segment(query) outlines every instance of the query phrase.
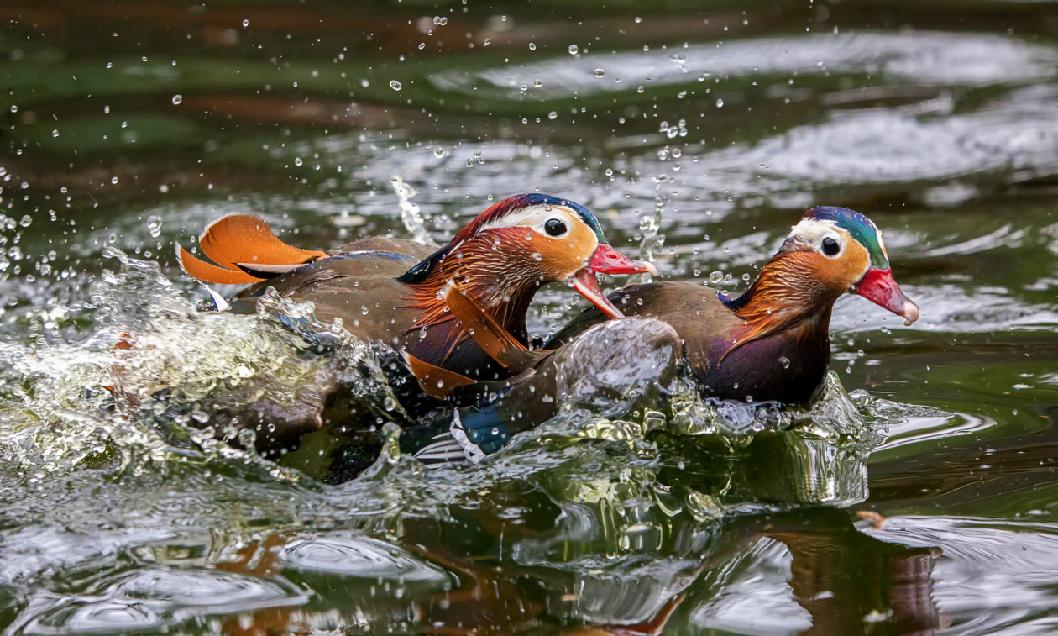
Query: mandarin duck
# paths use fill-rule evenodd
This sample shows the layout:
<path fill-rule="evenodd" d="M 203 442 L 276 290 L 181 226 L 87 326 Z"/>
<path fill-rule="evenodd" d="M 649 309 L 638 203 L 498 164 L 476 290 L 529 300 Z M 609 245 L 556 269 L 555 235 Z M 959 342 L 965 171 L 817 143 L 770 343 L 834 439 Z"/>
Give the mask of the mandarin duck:
<path fill-rule="evenodd" d="M 573 405 L 585 406 L 595 394 L 610 396 L 614 404 L 593 405 L 591 410 L 611 417 L 662 406 L 657 401 L 669 392 L 675 366 L 679 363 L 703 397 L 806 406 L 820 394 L 830 359 L 829 323 L 834 302 L 847 291 L 861 295 L 913 323 L 919 316 L 918 307 L 905 296 L 894 279 L 881 233 L 867 216 L 844 208 L 818 207 L 809 209 L 748 289 L 736 298 L 693 281 L 667 281 L 628 286 L 611 293 L 608 299 L 630 317 L 603 323 L 605 314 L 590 307 L 561 330 L 536 354 L 549 356 L 540 364 L 507 381 L 480 383 L 489 387 L 477 403 L 458 410 L 448 432 L 416 454 L 423 460 L 477 460 L 501 448 L 516 433 L 529 430 Z M 623 405 L 626 413 L 610 413 Z M 620 401 L 621 394 L 635 399 Z M 633 350 L 622 355 L 621 347 Z"/>
<path fill-rule="evenodd" d="M 658 282 L 628 286 L 609 294 L 610 301 L 629 316 L 649 316 L 665 321 L 674 328 L 682 342 L 682 358 L 703 397 L 803 405 L 811 402 L 820 392 L 830 360 L 829 324 L 835 301 L 846 292 L 859 295 L 904 318 L 908 326 L 920 317 L 917 305 L 906 297 L 894 278 L 881 232 L 867 216 L 849 209 L 823 206 L 809 209 L 746 291 L 736 298 L 693 281 Z M 589 327 L 603 320 L 604 314 L 589 308 L 552 338 L 546 347 L 553 348 L 572 341 Z"/>
<path fill-rule="evenodd" d="M 228 215 L 209 225 L 199 239 L 202 253 L 214 263 L 197 258 L 179 245 L 176 257 L 185 273 L 201 281 L 222 284 L 253 284 L 230 301 L 234 312 L 252 313 L 265 290 L 273 287 L 280 296 L 298 302 L 312 301 L 316 318 L 326 324 L 340 318 L 343 328 L 363 340 L 382 342 L 403 357 L 425 395 L 447 399 L 455 388 L 470 386 L 480 380 L 501 380 L 517 373 L 540 358 L 528 349 L 526 312 L 537 289 L 548 283 L 566 281 L 599 309 L 599 316 L 623 317 L 599 288 L 596 274 L 629 274 L 655 271 L 651 264 L 627 258 L 607 243 L 598 220 L 587 208 L 570 200 L 540 193 L 514 195 L 490 206 L 454 234 L 450 242 L 436 250 L 415 241 L 381 237 L 361 239 L 333 251 L 305 250 L 286 244 L 272 233 L 264 219 L 249 215 Z M 500 351 L 517 351 L 521 357 L 493 356 Z M 474 321 L 485 321 L 488 328 L 475 329 Z M 470 314 L 460 312 L 460 307 L 471 307 Z M 503 344 L 489 341 L 490 336 L 499 338 Z"/>

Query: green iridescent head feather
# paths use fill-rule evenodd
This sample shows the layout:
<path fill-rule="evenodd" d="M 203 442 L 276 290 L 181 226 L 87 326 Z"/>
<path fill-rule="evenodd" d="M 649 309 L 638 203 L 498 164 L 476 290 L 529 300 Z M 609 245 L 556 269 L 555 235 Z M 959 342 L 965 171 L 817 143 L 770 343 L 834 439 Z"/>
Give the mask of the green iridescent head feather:
<path fill-rule="evenodd" d="M 851 209 L 826 206 L 818 206 L 805 211 L 804 218 L 832 222 L 838 227 L 846 231 L 866 249 L 869 254 L 872 267 L 885 270 L 891 268 L 888 259 L 883 240 L 875 224 L 866 216 Z"/>

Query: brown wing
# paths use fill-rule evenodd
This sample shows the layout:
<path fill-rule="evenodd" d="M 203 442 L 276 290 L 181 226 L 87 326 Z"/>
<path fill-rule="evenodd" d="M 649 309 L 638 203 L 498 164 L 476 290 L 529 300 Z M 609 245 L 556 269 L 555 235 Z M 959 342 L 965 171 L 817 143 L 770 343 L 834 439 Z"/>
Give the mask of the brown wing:
<path fill-rule="evenodd" d="M 730 335 L 743 321 L 732 313 L 717 297 L 717 291 L 693 281 L 666 281 L 625 287 L 610 294 L 609 299 L 628 316 L 651 316 L 669 323 L 676 331 L 683 343 L 685 355 L 692 366 L 700 371 L 709 366 L 709 351 Z M 606 318 L 595 307 L 586 310 L 555 335 L 545 346 L 549 349 L 557 348 Z"/>

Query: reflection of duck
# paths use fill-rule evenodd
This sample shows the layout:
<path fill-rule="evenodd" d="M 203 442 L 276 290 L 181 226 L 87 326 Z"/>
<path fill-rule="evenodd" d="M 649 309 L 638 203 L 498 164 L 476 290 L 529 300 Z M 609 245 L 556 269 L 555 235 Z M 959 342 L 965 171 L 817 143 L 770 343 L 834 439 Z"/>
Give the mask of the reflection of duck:
<path fill-rule="evenodd" d="M 881 233 L 868 217 L 844 208 L 818 207 L 808 210 L 747 291 L 736 299 L 692 281 L 655 283 L 630 286 L 612 293 L 609 298 L 629 315 L 656 317 L 674 326 L 683 343 L 683 355 L 702 393 L 711 397 L 804 404 L 812 400 L 821 387 L 830 358 L 829 323 L 834 302 L 847 291 L 858 294 L 905 318 L 907 325 L 919 318 L 919 308 L 902 293 L 893 276 Z M 549 348 L 569 342 L 605 316 L 590 308 L 555 336 Z"/>

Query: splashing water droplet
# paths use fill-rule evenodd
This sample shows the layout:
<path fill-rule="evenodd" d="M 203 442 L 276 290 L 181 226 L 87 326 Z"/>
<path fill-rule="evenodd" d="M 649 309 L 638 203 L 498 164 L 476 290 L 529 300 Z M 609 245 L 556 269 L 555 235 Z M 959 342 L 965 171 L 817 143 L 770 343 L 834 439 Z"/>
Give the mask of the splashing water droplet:
<path fill-rule="evenodd" d="M 436 158 L 440 159 L 444 157 L 445 155 L 445 151 L 443 148 L 439 147 L 434 149 L 433 153 Z"/>
<path fill-rule="evenodd" d="M 389 81 L 389 87 L 393 90 L 398 92 L 402 89 L 402 85 L 400 81 L 394 80 Z"/>
<path fill-rule="evenodd" d="M 431 246 L 433 243 L 425 227 L 420 207 L 411 200 L 416 194 L 416 190 L 403 181 L 400 177 L 395 175 L 390 178 L 390 184 L 398 198 L 401 217 L 405 227 L 415 240 Z"/>
<path fill-rule="evenodd" d="M 723 99 L 721 98 L 717 98 L 715 104 L 717 108 L 723 108 L 725 103 Z"/>
<path fill-rule="evenodd" d="M 180 105 L 182 102 L 182 95 L 178 94 L 176 94 L 172 96 L 171 101 L 173 105 Z"/>
<path fill-rule="evenodd" d="M 723 280 L 724 276 L 723 271 L 715 270 L 710 273 L 709 278 L 709 282 L 713 284 L 719 283 Z"/>
<path fill-rule="evenodd" d="M 604 77 L 605 73 L 604 69 L 600 68 L 596 68 L 593 72 L 594 76 L 598 78 Z"/>
<path fill-rule="evenodd" d="M 568 46 L 567 50 L 569 54 L 575 56 L 579 54 L 579 49 L 578 45 L 574 44 L 572 44 Z"/>
<path fill-rule="evenodd" d="M 535 51 L 537 48 L 536 44 L 534 43 L 529 43 L 528 47 L 530 51 Z"/>

